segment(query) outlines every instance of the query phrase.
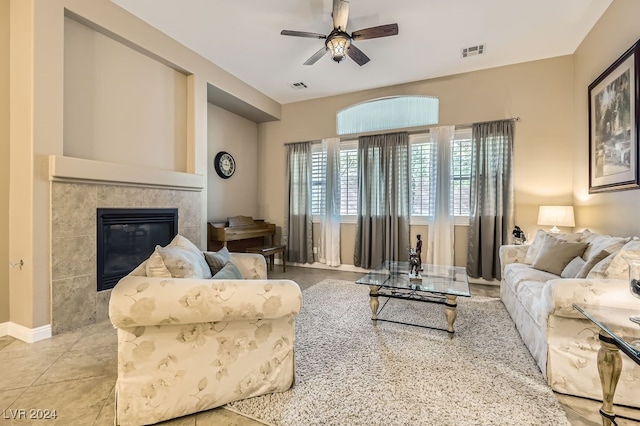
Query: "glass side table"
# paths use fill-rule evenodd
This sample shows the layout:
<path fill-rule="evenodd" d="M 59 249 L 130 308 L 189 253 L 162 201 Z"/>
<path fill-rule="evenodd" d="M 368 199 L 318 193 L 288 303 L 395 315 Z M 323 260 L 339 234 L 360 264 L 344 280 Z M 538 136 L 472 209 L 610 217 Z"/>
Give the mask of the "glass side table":
<path fill-rule="evenodd" d="M 611 318 L 614 311 L 618 314 L 624 310 L 597 306 L 581 306 L 573 303 L 574 308 L 595 325 L 599 330 L 599 338 L 601 346 L 598 353 L 597 364 L 602 388 L 603 404 L 599 411 L 603 420 L 603 426 L 615 425 L 616 416 L 613 410 L 613 399 L 622 368 L 621 351 L 638 365 L 640 365 L 640 325 L 636 329 L 631 326 L 632 335 L 620 336 L 607 326 L 607 318 Z M 634 324 L 630 319 L 629 324 Z"/>

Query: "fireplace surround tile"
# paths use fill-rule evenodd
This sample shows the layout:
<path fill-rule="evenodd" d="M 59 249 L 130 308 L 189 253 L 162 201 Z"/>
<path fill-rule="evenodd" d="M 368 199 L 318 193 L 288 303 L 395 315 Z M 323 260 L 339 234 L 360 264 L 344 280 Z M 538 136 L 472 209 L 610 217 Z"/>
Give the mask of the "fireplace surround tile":
<path fill-rule="evenodd" d="M 51 293 L 52 332 L 56 334 L 99 322 L 108 318 L 108 306 L 111 290 L 97 292 L 96 271 L 96 229 L 97 225 L 96 208 L 178 208 L 179 219 L 178 232 L 198 245 L 201 237 L 201 192 L 185 190 L 84 183 L 58 182 L 52 182 L 51 216 L 52 220 L 51 239 L 51 266 L 52 270 Z"/>
<path fill-rule="evenodd" d="M 83 184 L 54 184 L 52 188 L 52 200 L 54 200 L 56 208 L 52 209 L 52 228 L 55 229 L 57 237 L 66 237 L 82 235 L 92 235 L 90 231 L 96 226 L 95 211 L 97 204 L 97 189 L 95 185 Z"/>
<path fill-rule="evenodd" d="M 52 281 L 52 306 L 56 307 L 52 312 L 52 333 L 55 334 L 71 330 L 96 323 L 96 302 L 97 298 L 96 283 L 96 276 L 94 272 L 93 274 Z"/>
<path fill-rule="evenodd" d="M 96 236 L 94 231 L 94 235 L 87 235 L 68 237 L 62 237 L 54 238 L 52 244 L 52 279 L 57 280 L 72 277 L 88 275 L 96 272 Z"/>

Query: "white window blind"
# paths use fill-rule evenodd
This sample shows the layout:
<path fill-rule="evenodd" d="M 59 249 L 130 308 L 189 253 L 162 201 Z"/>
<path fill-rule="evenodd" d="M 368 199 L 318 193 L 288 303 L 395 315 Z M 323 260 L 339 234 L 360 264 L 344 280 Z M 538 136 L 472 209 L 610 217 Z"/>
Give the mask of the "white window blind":
<path fill-rule="evenodd" d="M 410 161 L 411 203 L 411 216 L 432 217 L 434 213 L 435 187 L 435 175 L 436 147 L 434 143 L 430 142 L 426 134 L 411 135 Z M 472 147 L 471 142 L 471 129 L 455 130 L 454 140 L 451 147 L 451 186 L 450 213 L 454 216 L 468 216 L 470 211 L 470 179 Z"/>
<path fill-rule="evenodd" d="M 451 203 L 450 209 L 452 216 L 469 216 L 470 212 L 470 184 L 471 172 L 472 150 L 472 134 L 471 129 L 463 129 L 455 131 L 455 137 L 452 146 L 452 159 L 451 172 L 452 176 L 451 185 Z"/>
<path fill-rule="evenodd" d="M 429 217 L 433 216 L 435 195 L 433 194 L 435 182 L 434 170 L 433 163 L 436 159 L 436 148 L 434 143 L 427 141 L 426 135 L 412 135 L 410 149 L 410 182 L 411 188 L 410 209 L 412 216 L 422 216 Z"/>
<path fill-rule="evenodd" d="M 358 179 L 358 164 L 357 141 L 342 143 L 340 154 L 340 178 L 341 196 L 340 209 L 341 215 L 357 215 Z"/>
<path fill-rule="evenodd" d="M 312 170 L 311 211 L 314 216 L 320 215 L 325 211 L 326 193 L 326 167 L 327 161 L 326 152 L 322 150 L 321 144 L 314 144 L 312 147 Z"/>

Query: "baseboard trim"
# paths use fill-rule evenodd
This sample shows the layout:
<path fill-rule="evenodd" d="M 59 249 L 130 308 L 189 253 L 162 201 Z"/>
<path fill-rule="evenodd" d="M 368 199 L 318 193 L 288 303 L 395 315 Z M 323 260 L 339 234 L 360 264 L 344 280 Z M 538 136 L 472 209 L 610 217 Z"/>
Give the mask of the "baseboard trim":
<path fill-rule="evenodd" d="M 28 343 L 33 343 L 53 337 L 52 336 L 52 332 L 51 325 L 49 324 L 31 329 L 11 322 L 0 324 L 0 336 L 7 335 Z"/>

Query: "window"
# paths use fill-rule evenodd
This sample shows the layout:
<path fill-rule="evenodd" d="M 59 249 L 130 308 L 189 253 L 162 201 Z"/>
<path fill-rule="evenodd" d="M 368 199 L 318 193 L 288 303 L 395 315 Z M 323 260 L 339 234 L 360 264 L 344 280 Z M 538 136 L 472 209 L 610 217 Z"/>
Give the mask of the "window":
<path fill-rule="evenodd" d="M 411 216 L 425 219 L 433 217 L 435 207 L 435 163 L 437 156 L 435 145 L 429 141 L 428 133 L 411 135 L 410 144 L 410 202 Z M 472 152 L 471 129 L 456 130 L 451 149 L 451 200 L 450 211 L 453 216 L 468 217 L 470 210 L 470 177 Z M 358 177 L 358 158 L 357 141 L 346 141 L 341 143 L 340 158 L 340 209 L 342 217 L 357 215 Z M 326 191 L 325 173 L 326 169 L 326 153 L 322 149 L 321 143 L 312 146 L 312 212 L 315 217 L 321 215 L 325 209 Z"/>
<path fill-rule="evenodd" d="M 430 142 L 427 134 L 411 135 L 410 156 L 410 183 L 411 187 L 410 200 L 411 216 L 432 217 L 435 209 L 435 162 L 437 158 L 436 147 L 434 143 Z M 451 149 L 451 197 L 450 212 L 452 216 L 460 216 L 464 217 L 469 215 L 471 158 L 472 150 L 470 129 L 456 130 Z"/>
<path fill-rule="evenodd" d="M 357 214 L 358 172 L 357 145 L 357 141 L 350 141 L 341 143 L 340 157 L 339 161 L 340 165 L 340 211 L 343 216 Z M 312 214 L 317 217 L 324 212 L 326 196 L 326 183 L 325 178 L 327 161 L 326 152 L 322 150 L 321 144 L 315 144 L 312 148 L 312 192 L 311 196 L 312 204 Z"/>
<path fill-rule="evenodd" d="M 437 124 L 439 119 L 439 98 L 429 96 L 394 96 L 371 100 L 352 105 L 341 110 L 336 115 L 336 129 L 338 135 L 359 134 L 376 131 L 423 126 Z"/>
<path fill-rule="evenodd" d="M 340 152 L 340 186 L 341 192 L 340 201 L 340 209 L 341 215 L 356 215 L 358 208 L 357 202 L 358 190 L 358 159 L 357 142 L 353 142 L 344 144 Z"/>
<path fill-rule="evenodd" d="M 469 216 L 470 212 L 470 188 L 471 172 L 472 150 L 472 140 L 471 129 L 465 129 L 461 130 L 456 130 L 452 148 L 451 181 L 451 202 L 450 211 L 453 216 Z"/>
<path fill-rule="evenodd" d="M 431 196 L 434 190 L 435 181 L 433 163 L 436 157 L 435 145 L 426 141 L 426 135 L 420 135 L 415 142 L 410 145 L 410 184 L 411 188 L 410 209 L 412 216 L 424 216 L 428 217 L 433 215 L 435 198 Z M 411 138 L 412 142 L 415 139 Z"/>
<path fill-rule="evenodd" d="M 314 144 L 312 147 L 312 167 L 311 172 L 312 176 L 311 181 L 311 207 L 312 215 L 315 216 L 321 215 L 325 211 L 326 189 L 326 165 L 327 163 L 326 152 L 322 150 L 322 144 Z"/>

